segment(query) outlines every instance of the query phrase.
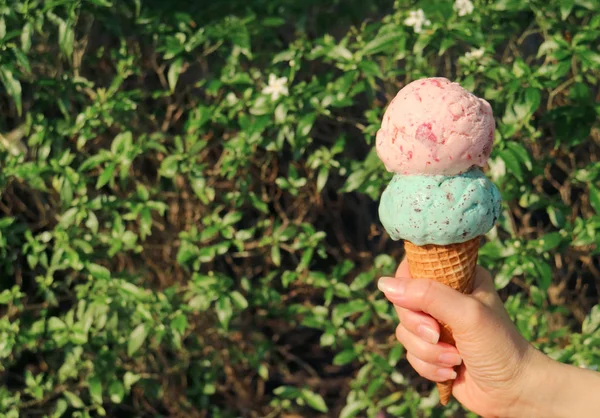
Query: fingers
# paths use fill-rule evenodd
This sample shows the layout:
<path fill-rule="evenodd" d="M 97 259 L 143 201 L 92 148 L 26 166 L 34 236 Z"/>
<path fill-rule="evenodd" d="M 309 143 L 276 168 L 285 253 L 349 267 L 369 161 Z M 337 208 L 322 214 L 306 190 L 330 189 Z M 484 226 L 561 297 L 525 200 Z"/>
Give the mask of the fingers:
<path fill-rule="evenodd" d="M 444 382 L 444 381 L 456 379 L 457 373 L 450 367 L 439 367 L 435 365 L 425 362 L 413 355 L 409 352 L 407 355 L 407 360 L 419 375 L 429 380 L 436 382 Z"/>
<path fill-rule="evenodd" d="M 471 295 L 485 304 L 495 309 L 499 308 L 499 307 L 503 309 L 503 305 L 496 291 L 493 279 L 488 271 L 484 268 L 478 265 L 476 268 L 476 274 L 475 278 L 474 289 Z M 395 277 L 402 278 L 412 278 L 407 260 L 405 257 L 398 267 L 395 273 Z"/>
<path fill-rule="evenodd" d="M 402 261 L 398 267 L 395 274 L 395 277 L 402 277 L 411 278 L 412 276 L 410 272 L 407 259 L 406 258 L 402 260 Z"/>
<path fill-rule="evenodd" d="M 462 360 L 457 351 L 453 346 L 441 342 L 436 344 L 432 344 L 420 338 L 409 331 L 401 324 L 396 328 L 396 336 L 399 342 L 403 344 L 407 352 L 424 362 L 439 367 L 446 368 L 460 365 Z"/>
<path fill-rule="evenodd" d="M 379 289 L 384 292 L 387 299 L 391 301 L 394 305 L 414 311 L 422 311 L 432 316 L 436 319 L 449 325 L 455 333 L 467 330 L 472 327 L 473 320 L 481 317 L 481 309 L 483 305 L 476 299 L 460 293 L 445 285 L 428 279 L 411 279 L 382 277 L 378 283 Z"/>
<path fill-rule="evenodd" d="M 414 312 L 401 307 L 396 307 L 397 312 L 402 326 L 416 336 L 421 338 L 431 344 L 435 344 L 439 341 L 440 333 L 440 328 L 439 323 L 430 316 L 421 312 Z"/>

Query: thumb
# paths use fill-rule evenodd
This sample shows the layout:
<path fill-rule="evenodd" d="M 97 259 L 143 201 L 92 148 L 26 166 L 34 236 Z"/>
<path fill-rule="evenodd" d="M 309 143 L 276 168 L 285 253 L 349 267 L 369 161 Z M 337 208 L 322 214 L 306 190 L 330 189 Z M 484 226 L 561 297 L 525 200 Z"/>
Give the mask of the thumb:
<path fill-rule="evenodd" d="M 482 310 L 486 307 L 482 303 L 443 284 L 429 279 L 413 279 L 382 277 L 378 283 L 378 287 L 385 295 L 387 299 L 395 305 L 414 311 L 426 312 L 437 320 L 450 326 L 455 333 L 463 333 L 472 328 L 472 324 L 477 322 L 477 318 L 481 318 Z"/>

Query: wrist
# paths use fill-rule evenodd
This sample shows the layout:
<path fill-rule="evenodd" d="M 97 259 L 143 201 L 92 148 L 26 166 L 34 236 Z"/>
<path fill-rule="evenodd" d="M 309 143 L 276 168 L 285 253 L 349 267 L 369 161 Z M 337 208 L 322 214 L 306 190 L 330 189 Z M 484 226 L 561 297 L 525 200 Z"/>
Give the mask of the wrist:
<path fill-rule="evenodd" d="M 507 418 L 544 418 L 557 417 L 555 409 L 556 396 L 560 393 L 559 381 L 566 376 L 560 377 L 562 373 L 561 368 L 562 365 L 548 357 L 531 345 L 524 359 L 525 368 L 522 372 L 522 380 L 519 388 L 520 392 L 519 397 L 510 410 Z"/>
<path fill-rule="evenodd" d="M 548 357 L 532 347 L 530 358 L 528 370 L 524 371 L 524 376 L 521 395 L 511 410 L 510 418 L 565 418 L 576 417 L 580 418 L 595 417 L 600 409 L 600 399 L 597 395 L 600 391 L 600 373 L 594 372 L 569 365 L 563 364 Z"/>

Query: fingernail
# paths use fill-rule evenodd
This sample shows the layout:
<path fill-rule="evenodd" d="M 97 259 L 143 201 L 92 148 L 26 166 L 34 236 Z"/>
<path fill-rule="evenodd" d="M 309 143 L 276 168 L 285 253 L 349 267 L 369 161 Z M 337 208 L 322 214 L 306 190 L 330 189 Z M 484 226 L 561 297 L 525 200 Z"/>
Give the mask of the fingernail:
<path fill-rule="evenodd" d="M 380 291 L 396 296 L 400 296 L 404 293 L 405 289 L 405 284 L 402 279 L 387 277 L 381 277 L 378 282 L 378 287 Z"/>
<path fill-rule="evenodd" d="M 439 368 L 436 373 L 440 378 L 448 380 L 453 380 L 457 378 L 457 373 L 453 369 L 443 368 Z"/>
<path fill-rule="evenodd" d="M 438 332 L 437 332 L 433 329 L 425 325 L 419 325 L 417 329 L 418 334 L 426 341 L 433 344 L 437 344 L 438 341 L 440 336 Z"/>
<path fill-rule="evenodd" d="M 440 363 L 449 364 L 447 365 L 457 366 L 461 364 L 462 363 L 462 359 L 461 358 L 458 354 L 454 353 L 444 353 L 439 356 L 439 359 Z"/>

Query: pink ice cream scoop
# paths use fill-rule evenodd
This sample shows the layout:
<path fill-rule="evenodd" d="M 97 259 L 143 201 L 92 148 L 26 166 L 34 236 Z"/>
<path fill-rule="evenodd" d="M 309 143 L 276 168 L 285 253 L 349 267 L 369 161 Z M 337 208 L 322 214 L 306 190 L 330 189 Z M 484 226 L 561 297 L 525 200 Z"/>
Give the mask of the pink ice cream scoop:
<path fill-rule="evenodd" d="M 382 124 L 376 138 L 376 149 L 387 170 L 399 174 L 454 175 L 465 172 L 473 166 L 484 166 L 491 152 L 494 136 L 495 124 L 491 107 L 488 102 L 475 96 L 456 83 L 451 82 L 445 78 L 428 78 L 415 81 L 405 86 L 392 101 L 385 112 Z"/>

